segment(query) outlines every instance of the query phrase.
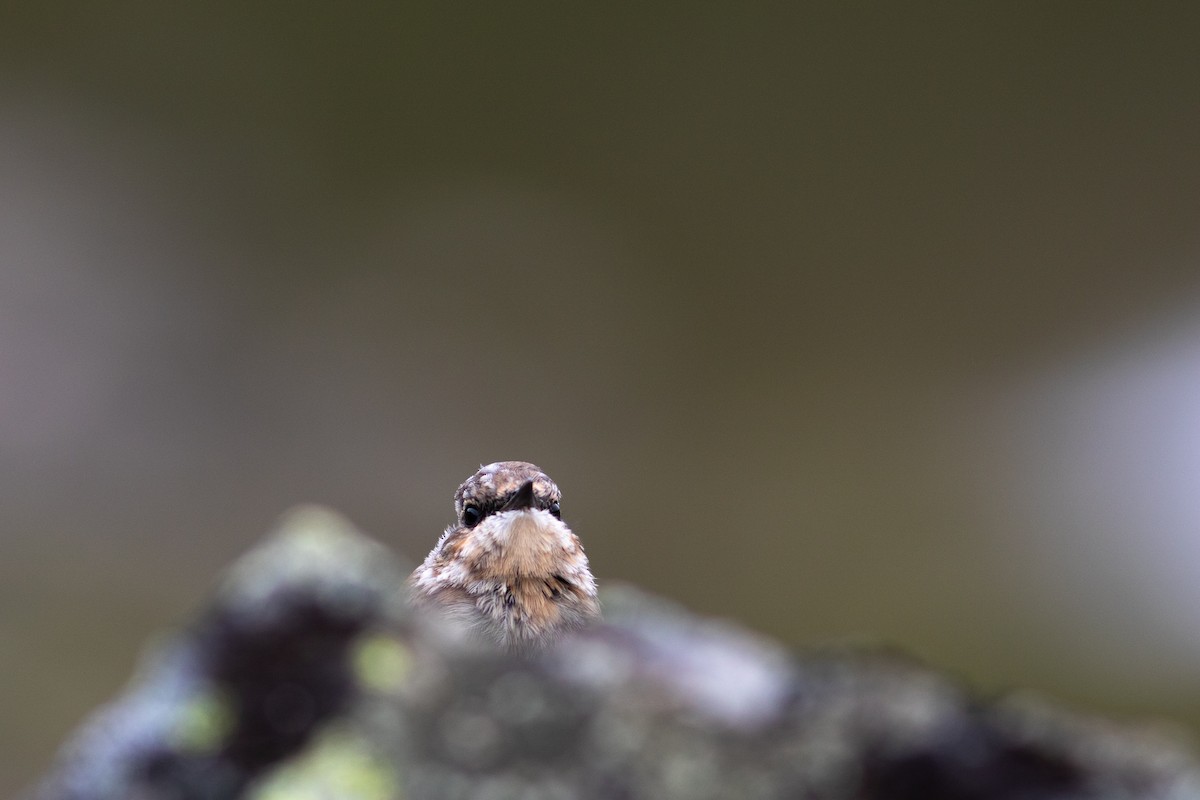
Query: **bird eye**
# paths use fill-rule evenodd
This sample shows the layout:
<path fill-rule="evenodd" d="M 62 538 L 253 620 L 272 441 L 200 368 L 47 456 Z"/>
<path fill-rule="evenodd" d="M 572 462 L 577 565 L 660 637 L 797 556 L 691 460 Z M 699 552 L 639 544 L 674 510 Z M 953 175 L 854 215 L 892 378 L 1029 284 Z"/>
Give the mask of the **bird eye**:
<path fill-rule="evenodd" d="M 466 505 L 462 512 L 462 524 L 469 528 L 473 527 L 481 521 L 483 515 L 479 508 L 474 505 Z"/>
<path fill-rule="evenodd" d="M 551 503 L 548 509 L 549 513 L 557 519 L 561 519 L 561 512 L 560 503 L 557 501 Z"/>

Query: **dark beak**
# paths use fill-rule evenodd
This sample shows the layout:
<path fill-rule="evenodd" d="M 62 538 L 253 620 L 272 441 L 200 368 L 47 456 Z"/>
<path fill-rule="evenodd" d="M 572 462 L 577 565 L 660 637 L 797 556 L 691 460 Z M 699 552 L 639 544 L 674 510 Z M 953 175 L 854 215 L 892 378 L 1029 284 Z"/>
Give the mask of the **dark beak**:
<path fill-rule="evenodd" d="M 507 511 L 512 510 L 519 510 L 532 508 L 534 504 L 534 482 L 530 480 L 524 483 L 509 499 L 505 504 L 503 510 Z"/>

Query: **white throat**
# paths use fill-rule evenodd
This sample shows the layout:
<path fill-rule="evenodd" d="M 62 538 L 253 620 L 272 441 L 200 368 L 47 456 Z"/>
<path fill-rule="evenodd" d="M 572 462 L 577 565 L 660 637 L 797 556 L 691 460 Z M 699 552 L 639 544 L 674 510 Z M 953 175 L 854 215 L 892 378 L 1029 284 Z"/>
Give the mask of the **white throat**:
<path fill-rule="evenodd" d="M 507 567 L 517 574 L 537 574 L 545 570 L 548 562 L 554 559 L 555 554 L 575 549 L 572 537 L 567 526 L 546 511 L 537 509 L 525 509 L 497 513 L 485 520 L 477 529 L 473 538 L 473 547 L 502 554 Z"/>

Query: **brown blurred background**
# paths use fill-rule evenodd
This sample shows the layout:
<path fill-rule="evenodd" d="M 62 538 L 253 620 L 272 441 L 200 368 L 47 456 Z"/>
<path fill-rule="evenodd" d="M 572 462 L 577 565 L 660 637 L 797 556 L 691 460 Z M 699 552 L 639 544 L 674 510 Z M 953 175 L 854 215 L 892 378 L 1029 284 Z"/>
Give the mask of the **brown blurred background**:
<path fill-rule="evenodd" d="M 450 493 L 482 461 L 527 458 L 546 468 L 566 491 L 565 515 L 585 541 L 598 577 L 634 581 L 705 612 L 735 618 L 798 647 L 851 640 L 894 644 L 989 691 L 1022 686 L 1107 714 L 1200 723 L 1200 34 L 1187 5 L 1074 3 L 914 8 L 648 4 L 565 9 L 561 5 L 112 3 L 6 5 L 0 20 L 0 793 L 28 783 L 79 718 L 122 686 L 148 636 L 185 620 L 226 565 L 297 501 L 324 501 L 416 560 L 451 518 Z"/>

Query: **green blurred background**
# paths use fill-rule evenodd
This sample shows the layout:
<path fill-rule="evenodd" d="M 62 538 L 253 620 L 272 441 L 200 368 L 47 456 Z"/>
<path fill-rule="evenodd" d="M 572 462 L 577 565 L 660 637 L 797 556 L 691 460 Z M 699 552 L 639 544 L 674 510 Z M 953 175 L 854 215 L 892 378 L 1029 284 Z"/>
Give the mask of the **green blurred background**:
<path fill-rule="evenodd" d="M 30 782 L 79 718 L 122 686 L 148 636 L 185 620 L 226 565 L 297 501 L 323 501 L 416 560 L 451 519 L 451 492 L 482 461 L 532 459 L 556 478 L 600 580 L 626 579 L 803 647 L 850 640 L 894 644 L 989 691 L 1022 686 L 1109 715 L 1200 722 L 1200 29 L 1188 5 L 1064 3 L 923 6 L 771 4 L 380 4 L 49 2 L 0 11 L 0 792 Z"/>

